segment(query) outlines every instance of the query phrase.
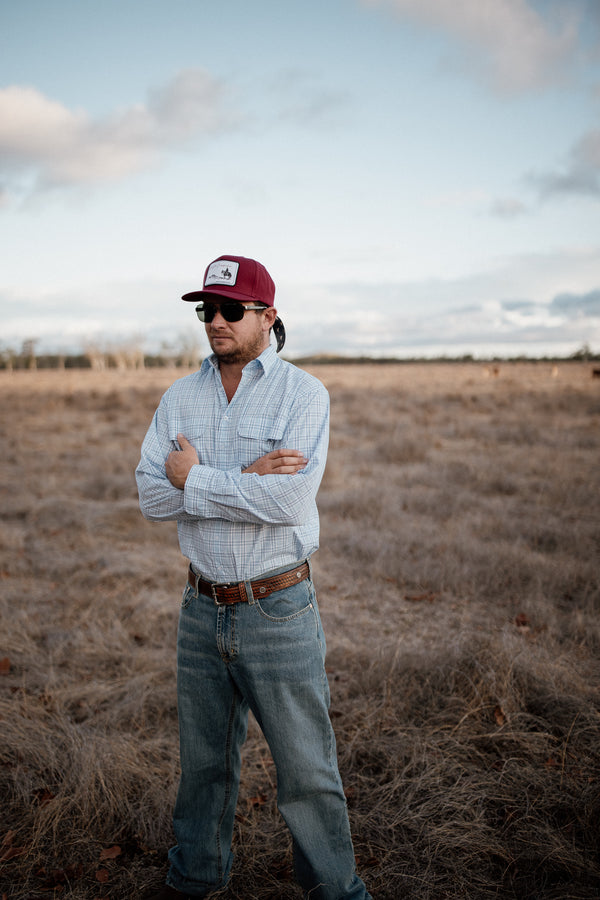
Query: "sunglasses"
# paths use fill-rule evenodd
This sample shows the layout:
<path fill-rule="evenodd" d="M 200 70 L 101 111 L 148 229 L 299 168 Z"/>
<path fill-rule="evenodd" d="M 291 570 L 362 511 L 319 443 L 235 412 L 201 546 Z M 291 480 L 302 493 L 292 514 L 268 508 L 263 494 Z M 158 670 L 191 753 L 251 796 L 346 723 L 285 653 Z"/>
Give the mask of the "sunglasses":
<path fill-rule="evenodd" d="M 268 307 L 262 305 L 244 306 L 241 302 L 233 301 L 228 301 L 218 304 L 201 301 L 196 307 L 196 313 L 200 321 L 208 323 L 212 322 L 218 310 L 225 320 L 230 323 L 241 321 L 244 315 L 247 310 L 264 310 Z"/>

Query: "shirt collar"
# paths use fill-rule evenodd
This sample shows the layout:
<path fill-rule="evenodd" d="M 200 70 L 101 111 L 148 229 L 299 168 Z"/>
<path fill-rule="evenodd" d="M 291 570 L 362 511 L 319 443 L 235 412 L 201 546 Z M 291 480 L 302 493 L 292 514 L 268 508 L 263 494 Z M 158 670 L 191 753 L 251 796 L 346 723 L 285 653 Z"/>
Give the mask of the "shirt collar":
<path fill-rule="evenodd" d="M 277 354 L 273 345 L 269 345 L 258 357 L 250 361 L 244 368 L 250 370 L 261 368 L 266 376 L 270 372 L 278 360 Z M 207 371 L 210 366 L 217 372 L 219 371 L 218 361 L 215 354 L 211 354 L 203 360 L 201 367 L 201 371 Z"/>
<path fill-rule="evenodd" d="M 258 366 L 262 367 L 264 373 L 268 374 L 276 364 L 278 360 L 277 354 L 274 346 L 269 345 L 257 359 L 248 364 L 250 366 Z"/>

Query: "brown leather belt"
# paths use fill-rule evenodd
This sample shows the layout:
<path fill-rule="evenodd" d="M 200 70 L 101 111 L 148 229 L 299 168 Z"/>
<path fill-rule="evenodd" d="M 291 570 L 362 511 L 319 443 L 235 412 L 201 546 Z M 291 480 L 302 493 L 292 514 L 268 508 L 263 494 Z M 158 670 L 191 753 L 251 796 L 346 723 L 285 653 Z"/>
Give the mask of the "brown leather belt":
<path fill-rule="evenodd" d="M 217 605 L 231 605 L 241 602 L 247 602 L 248 598 L 244 582 L 236 583 L 218 583 L 208 582 L 195 573 L 190 565 L 188 572 L 188 582 L 196 591 L 212 598 Z M 285 589 L 308 578 L 310 574 L 309 564 L 305 562 L 300 566 L 268 578 L 250 582 L 253 596 L 258 599 L 263 598 L 276 591 Z"/>

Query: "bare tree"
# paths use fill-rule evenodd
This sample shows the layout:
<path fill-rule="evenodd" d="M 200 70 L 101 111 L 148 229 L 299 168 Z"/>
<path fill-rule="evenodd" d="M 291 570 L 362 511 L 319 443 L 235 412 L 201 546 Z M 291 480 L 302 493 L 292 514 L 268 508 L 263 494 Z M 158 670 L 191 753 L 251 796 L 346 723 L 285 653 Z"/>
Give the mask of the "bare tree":
<path fill-rule="evenodd" d="M 37 369 L 37 362 L 35 352 L 35 348 L 39 338 L 28 338 L 23 341 L 20 355 L 26 368 L 33 370 Z"/>
<path fill-rule="evenodd" d="M 17 357 L 17 354 L 13 347 L 6 346 L 0 347 L 0 362 L 5 370 L 13 372 L 14 364 Z"/>
<path fill-rule="evenodd" d="M 93 342 L 89 342 L 85 345 L 84 352 L 90 363 L 91 369 L 97 371 L 104 371 L 107 367 L 107 352 L 97 343 Z"/>
<path fill-rule="evenodd" d="M 193 368 L 198 366 L 201 359 L 200 341 L 198 336 L 195 332 L 189 333 L 185 332 L 178 335 L 178 355 L 183 367 Z"/>

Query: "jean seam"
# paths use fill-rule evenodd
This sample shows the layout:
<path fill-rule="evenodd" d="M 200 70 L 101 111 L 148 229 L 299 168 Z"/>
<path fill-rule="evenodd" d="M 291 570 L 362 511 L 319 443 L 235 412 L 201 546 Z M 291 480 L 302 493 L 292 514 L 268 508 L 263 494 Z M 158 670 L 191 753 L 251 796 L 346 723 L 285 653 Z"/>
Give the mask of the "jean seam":
<path fill-rule="evenodd" d="M 313 607 L 312 601 L 310 602 L 302 609 L 288 616 L 282 617 L 274 617 L 265 612 L 262 608 L 259 600 L 256 600 L 254 605 L 256 606 L 261 616 L 267 620 L 276 624 L 280 623 L 284 624 L 298 618 L 306 615 Z"/>
<path fill-rule="evenodd" d="M 234 697 L 231 705 L 228 726 L 225 749 L 226 754 L 225 765 L 225 790 L 223 804 L 221 814 L 218 821 L 216 836 L 218 859 L 218 872 L 219 882 L 223 882 L 224 872 L 222 861 L 222 853 L 221 830 L 223 823 L 231 797 L 232 773 L 231 754 L 233 725 L 237 703 L 237 699 Z"/>
<path fill-rule="evenodd" d="M 181 609 L 184 610 L 188 609 L 195 595 L 195 593 L 191 585 L 186 585 L 183 593 L 181 605 Z"/>

